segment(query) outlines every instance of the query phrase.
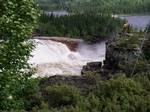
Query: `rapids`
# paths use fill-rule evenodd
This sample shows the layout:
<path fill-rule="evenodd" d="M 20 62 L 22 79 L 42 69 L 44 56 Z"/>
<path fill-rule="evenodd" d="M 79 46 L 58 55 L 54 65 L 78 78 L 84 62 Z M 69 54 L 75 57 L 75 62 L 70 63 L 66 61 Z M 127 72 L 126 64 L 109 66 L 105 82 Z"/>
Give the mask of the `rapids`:
<path fill-rule="evenodd" d="M 79 44 L 78 48 L 77 48 L 76 52 L 70 51 L 70 50 L 66 45 L 59 42 L 57 42 L 49 40 L 42 40 L 34 39 L 35 43 L 36 43 L 36 47 L 32 53 L 30 54 L 33 56 L 29 61 L 35 68 L 36 66 L 36 76 L 43 77 L 57 75 L 80 75 L 81 70 L 84 64 L 85 65 L 89 62 L 103 61 L 105 57 L 105 50 L 106 50 L 105 46 L 105 42 L 93 45 L 88 45 L 84 43 Z"/>

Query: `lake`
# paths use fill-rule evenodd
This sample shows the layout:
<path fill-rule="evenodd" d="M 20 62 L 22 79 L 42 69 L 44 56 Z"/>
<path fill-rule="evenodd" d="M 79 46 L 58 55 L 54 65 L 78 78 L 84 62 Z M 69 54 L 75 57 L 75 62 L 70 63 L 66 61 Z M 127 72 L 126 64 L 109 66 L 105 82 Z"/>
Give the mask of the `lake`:
<path fill-rule="evenodd" d="M 117 16 L 122 19 L 126 19 L 134 28 L 143 29 L 147 28 L 146 27 L 150 22 L 150 15 L 139 15 L 129 16 L 131 15 L 124 16 L 120 15 L 122 16 Z"/>

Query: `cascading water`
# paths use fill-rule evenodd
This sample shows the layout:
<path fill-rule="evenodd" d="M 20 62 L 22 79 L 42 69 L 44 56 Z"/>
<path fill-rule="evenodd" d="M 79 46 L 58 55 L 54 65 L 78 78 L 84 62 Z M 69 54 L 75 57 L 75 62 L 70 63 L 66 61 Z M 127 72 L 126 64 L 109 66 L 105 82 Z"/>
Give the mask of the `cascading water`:
<path fill-rule="evenodd" d="M 88 45 L 84 44 L 83 43 L 79 45 L 76 52 L 72 52 L 66 45 L 59 42 L 57 42 L 49 40 L 41 40 L 35 39 L 36 44 L 37 42 L 35 50 L 31 53 L 34 56 L 29 60 L 29 64 L 30 63 L 37 67 L 37 71 L 36 75 L 42 77 L 56 75 L 80 75 L 81 70 L 84 65 L 89 62 L 102 61 L 104 60 L 105 56 L 105 43 L 103 42 L 99 44 L 92 45 Z"/>

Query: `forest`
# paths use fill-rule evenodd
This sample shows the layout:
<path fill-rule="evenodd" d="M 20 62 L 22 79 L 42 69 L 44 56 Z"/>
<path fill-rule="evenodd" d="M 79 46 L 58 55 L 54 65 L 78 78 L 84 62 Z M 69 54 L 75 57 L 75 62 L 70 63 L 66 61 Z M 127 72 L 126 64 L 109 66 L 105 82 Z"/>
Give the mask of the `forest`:
<path fill-rule="evenodd" d="M 122 14 L 132 14 L 141 13 L 139 14 L 145 13 L 149 13 L 150 9 L 150 1 L 148 0 L 104 0 L 84 0 L 37 0 L 37 4 L 38 2 L 41 8 L 41 9 L 49 11 L 58 10 L 65 10 L 71 13 L 107 13 Z"/>
<path fill-rule="evenodd" d="M 144 13 L 150 11 L 150 0 L 99 0 L 60 0 L 37 0 L 41 8 L 47 10 L 65 9 L 70 12 L 76 11 L 81 13 L 68 16 L 58 17 L 51 15 L 40 14 L 41 11 L 34 0 L 6 0 L 4 1 L 0 1 L 0 73 L 0 112 L 150 112 L 150 25 L 147 25 L 146 29 L 138 31 L 131 28 L 129 33 L 121 33 L 124 21 L 112 17 L 109 12 L 116 13 Z M 89 42 L 96 42 L 97 40 L 105 38 L 106 40 L 113 36 L 116 39 L 106 43 L 106 54 L 105 59 L 96 69 L 95 65 L 93 71 L 84 71 L 84 73 L 79 76 L 73 76 L 69 75 L 65 76 L 39 77 L 33 77 L 36 72 L 36 69 L 28 63 L 29 58 L 32 57 L 31 53 L 35 47 L 35 45 L 31 38 L 36 28 L 41 35 L 50 36 L 62 36 L 76 38 L 81 38 Z M 90 13 L 94 11 L 102 13 L 94 14 Z M 84 68 L 92 69 L 87 64 Z"/>
<path fill-rule="evenodd" d="M 122 27 L 123 21 L 118 18 L 114 18 L 112 17 L 108 14 L 95 15 L 91 14 L 83 14 L 85 15 L 79 14 L 67 16 L 60 16 L 49 15 L 43 14 L 40 19 L 39 31 L 40 35 L 46 36 L 50 36 L 67 37 L 76 38 L 80 38 L 88 42 L 94 43 L 104 39 L 108 38 L 113 35 L 114 31 L 115 33 L 120 31 Z"/>

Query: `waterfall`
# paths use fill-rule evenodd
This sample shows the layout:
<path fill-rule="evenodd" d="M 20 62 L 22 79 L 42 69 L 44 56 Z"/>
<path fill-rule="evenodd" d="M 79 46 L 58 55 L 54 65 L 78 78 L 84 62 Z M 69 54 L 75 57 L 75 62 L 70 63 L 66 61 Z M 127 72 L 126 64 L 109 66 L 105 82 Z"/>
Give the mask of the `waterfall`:
<path fill-rule="evenodd" d="M 105 57 L 105 43 L 103 42 L 98 44 L 92 45 L 88 45 L 83 43 L 79 45 L 76 52 L 70 51 L 70 50 L 66 45 L 62 43 L 49 40 L 41 40 L 35 39 L 36 47 L 32 53 L 30 54 L 33 56 L 29 61 L 32 65 L 36 67 L 36 75 L 41 77 L 57 75 L 80 75 L 81 70 L 84 65 L 89 62 L 103 61 Z"/>

